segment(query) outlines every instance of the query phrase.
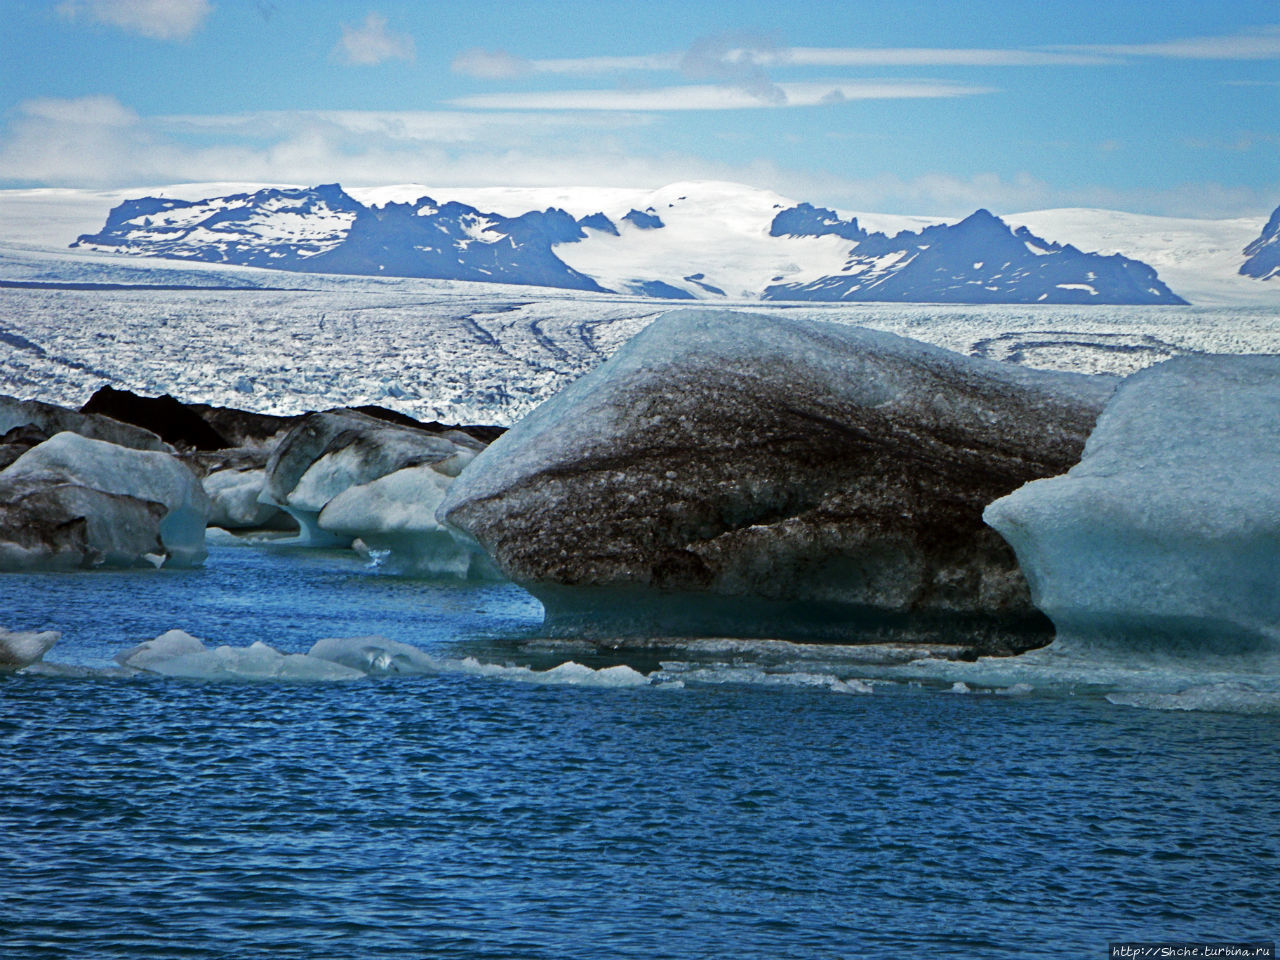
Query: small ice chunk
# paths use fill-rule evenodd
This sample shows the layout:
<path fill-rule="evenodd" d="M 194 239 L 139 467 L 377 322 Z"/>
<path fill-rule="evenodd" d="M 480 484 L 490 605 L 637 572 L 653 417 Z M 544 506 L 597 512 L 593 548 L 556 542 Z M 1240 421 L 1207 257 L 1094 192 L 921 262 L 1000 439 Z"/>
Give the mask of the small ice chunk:
<path fill-rule="evenodd" d="M 1280 692 L 1260 690 L 1250 684 L 1239 682 L 1221 682 L 1191 686 L 1173 693 L 1149 692 L 1143 691 L 1110 693 L 1105 698 L 1113 704 L 1148 709 L 1175 711 L 1197 711 L 1254 714 L 1259 713 L 1280 713 Z"/>
<path fill-rule="evenodd" d="M 56 644 L 60 637 L 60 633 L 55 631 L 11 631 L 0 627 L 0 673 L 17 671 L 36 663 Z"/>
<path fill-rule="evenodd" d="M 145 641 L 130 649 L 116 655 L 115 661 L 121 665 L 141 669 L 149 669 L 152 665 L 181 656 L 202 652 L 207 649 L 203 641 L 179 629 L 172 629 L 151 640 Z"/>
<path fill-rule="evenodd" d="M 308 652 L 308 656 L 337 664 L 368 674 L 418 674 L 439 672 L 442 668 L 442 663 L 416 647 L 376 636 L 349 638 L 325 638 L 317 641 Z"/>
<path fill-rule="evenodd" d="M 136 653 L 131 650 L 123 663 L 168 677 L 198 680 L 262 680 L 329 681 L 361 679 L 365 676 L 363 672 L 328 661 L 302 654 L 283 654 L 266 644 L 257 641 L 246 648 L 223 645 L 211 650 L 194 638 L 179 631 L 171 631 L 148 643 L 156 645 Z"/>

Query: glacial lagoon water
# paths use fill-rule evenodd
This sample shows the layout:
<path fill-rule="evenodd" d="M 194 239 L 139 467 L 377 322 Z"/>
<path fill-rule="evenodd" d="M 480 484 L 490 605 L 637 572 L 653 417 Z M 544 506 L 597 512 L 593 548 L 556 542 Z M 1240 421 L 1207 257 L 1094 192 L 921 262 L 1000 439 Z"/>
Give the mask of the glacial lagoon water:
<path fill-rule="evenodd" d="M 202 570 L 0 577 L 5 626 L 62 630 L 47 671 L 0 677 L 0 956 L 20 958 L 742 958 L 1104 958 L 1109 940 L 1275 939 L 1280 921 L 1280 713 L 1137 709 L 1080 683 L 1037 684 L 1033 668 L 993 685 L 981 665 L 875 669 L 837 651 L 750 643 L 608 653 L 538 640 L 539 605 L 511 585 L 457 586 L 389 576 L 350 553 L 215 545 Z M 377 634 L 423 648 L 451 669 L 336 683 L 214 682 L 109 674 L 114 654 L 176 626 L 217 645 L 258 642 L 300 653 L 321 637 Z"/>

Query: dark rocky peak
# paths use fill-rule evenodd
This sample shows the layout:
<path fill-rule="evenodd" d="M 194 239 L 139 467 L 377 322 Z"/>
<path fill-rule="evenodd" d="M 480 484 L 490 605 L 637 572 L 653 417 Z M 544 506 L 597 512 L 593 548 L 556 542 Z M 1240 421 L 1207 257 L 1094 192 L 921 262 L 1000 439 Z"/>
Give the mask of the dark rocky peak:
<path fill-rule="evenodd" d="M 664 222 L 655 214 L 651 212 L 643 212 L 633 209 L 621 219 L 631 223 L 641 229 L 659 229 L 665 227 Z"/>
<path fill-rule="evenodd" d="M 1280 277 L 1280 206 L 1273 213 L 1259 236 L 1244 248 L 1243 252 L 1248 258 L 1238 271 L 1243 275 L 1265 280 Z"/>
<path fill-rule="evenodd" d="M 598 212 L 582 218 L 578 221 L 578 225 L 583 228 L 588 228 L 618 236 L 619 234 L 617 228 L 612 221 L 601 212 Z"/>
<path fill-rule="evenodd" d="M 770 226 L 769 235 L 774 237 L 791 236 L 817 236 L 834 235 L 856 242 L 864 239 L 869 235 L 858 223 L 856 218 L 842 220 L 835 211 L 825 208 L 819 208 L 807 203 L 801 203 L 794 207 L 783 210 L 776 215 Z"/>
<path fill-rule="evenodd" d="M 217 450 L 229 447 L 230 443 L 201 417 L 168 394 L 154 398 L 140 396 L 126 390 L 119 390 L 104 384 L 79 411 L 85 414 L 99 414 L 149 430 L 166 442 L 178 447 L 200 450 Z"/>

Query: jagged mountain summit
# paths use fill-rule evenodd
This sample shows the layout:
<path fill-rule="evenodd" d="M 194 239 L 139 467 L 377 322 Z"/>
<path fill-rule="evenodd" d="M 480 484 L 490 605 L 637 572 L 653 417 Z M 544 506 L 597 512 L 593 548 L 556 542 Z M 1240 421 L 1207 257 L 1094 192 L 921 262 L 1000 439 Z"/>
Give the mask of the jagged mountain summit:
<path fill-rule="evenodd" d="M 838 236 L 854 243 L 842 272 L 805 283 L 779 283 L 766 288 L 764 298 L 785 300 L 995 303 L 1036 303 L 1185 304 L 1185 300 L 1173 293 L 1147 264 L 1116 254 L 1109 256 L 1082 252 L 1073 246 L 1047 242 L 1021 226 L 1015 230 L 983 208 L 954 225 L 938 224 L 917 232 L 903 231 L 892 237 L 862 229 L 855 218 L 845 221 L 832 211 L 804 204 L 779 213 L 771 226 L 771 235 Z"/>
<path fill-rule="evenodd" d="M 194 201 L 149 197 L 125 201 L 112 210 L 101 232 L 82 235 L 72 246 L 87 250 L 321 273 L 497 282 L 678 299 L 736 299 L 984 303 L 1185 304 L 1147 264 L 1116 254 L 1104 256 L 1038 238 L 1023 226 L 1015 230 L 984 209 L 955 224 L 880 217 L 881 225 L 907 226 L 893 233 L 873 231 L 832 211 L 732 184 L 678 184 L 653 193 L 650 202 L 571 213 L 559 207 L 497 214 L 460 201 L 439 202 L 427 196 L 362 203 L 335 183 L 312 188 L 270 189 Z"/>
<path fill-rule="evenodd" d="M 425 195 L 412 203 L 388 203 L 382 206 L 364 206 L 334 184 L 305 189 L 270 189 L 195 202 L 150 198 L 128 201 L 113 209 L 101 233 L 81 236 L 72 246 L 94 250 L 321 273 L 426 278 L 514 283 L 604 292 L 594 280 L 572 269 L 552 252 L 552 245 L 583 238 L 582 226 L 563 210 L 532 211 L 509 219 L 457 202 L 438 203 Z"/>
<path fill-rule="evenodd" d="M 1258 238 L 1245 247 L 1243 253 L 1248 258 L 1240 268 L 1240 274 L 1262 280 L 1267 280 L 1280 277 L 1280 207 L 1277 207 Z"/>

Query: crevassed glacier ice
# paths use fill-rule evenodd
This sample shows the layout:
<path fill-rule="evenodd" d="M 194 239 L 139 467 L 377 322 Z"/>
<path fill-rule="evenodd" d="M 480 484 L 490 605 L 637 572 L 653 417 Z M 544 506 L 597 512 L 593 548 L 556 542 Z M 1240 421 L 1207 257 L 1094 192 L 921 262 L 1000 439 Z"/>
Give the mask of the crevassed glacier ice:
<path fill-rule="evenodd" d="M 1280 356 L 1203 356 L 1178 358 L 1138 372 L 1123 383 L 1099 419 L 1080 463 L 1061 476 L 1034 481 L 989 505 L 983 516 L 1013 547 L 1030 584 L 1034 601 L 1056 623 L 1060 646 L 1087 644 L 1199 653 L 1280 652 L 1280 388 Z"/>
<path fill-rule="evenodd" d="M 209 499 L 193 473 L 174 457 L 164 452 L 135 450 L 64 431 L 26 452 L 0 473 L 0 569 L 145 564 L 185 566 L 199 563 L 205 558 L 204 532 L 210 509 Z"/>

